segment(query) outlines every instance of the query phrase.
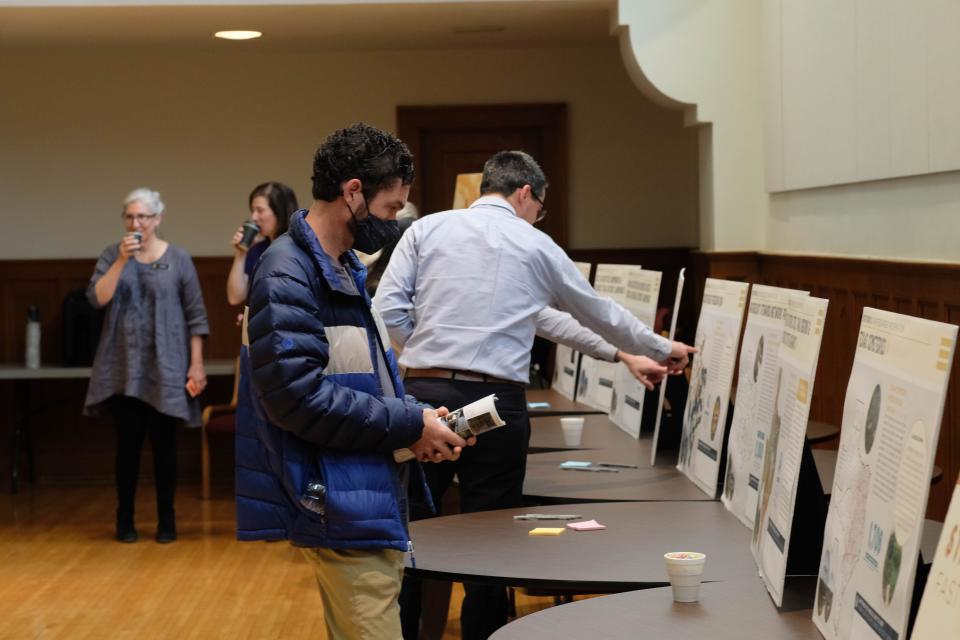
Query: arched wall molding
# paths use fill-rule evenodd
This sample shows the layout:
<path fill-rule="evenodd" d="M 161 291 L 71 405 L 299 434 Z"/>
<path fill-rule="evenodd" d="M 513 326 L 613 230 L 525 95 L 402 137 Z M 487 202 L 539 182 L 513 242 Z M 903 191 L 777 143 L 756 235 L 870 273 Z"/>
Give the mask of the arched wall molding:
<path fill-rule="evenodd" d="M 612 19 L 612 28 L 618 37 L 624 65 L 638 89 L 652 101 L 667 108 L 683 109 L 686 125 L 700 127 L 700 199 L 699 242 L 701 250 L 763 250 L 770 201 L 765 186 L 765 156 L 764 137 L 766 95 L 763 60 L 763 12 L 760 0 L 740 0 L 734 4 L 721 0 L 618 0 Z"/>

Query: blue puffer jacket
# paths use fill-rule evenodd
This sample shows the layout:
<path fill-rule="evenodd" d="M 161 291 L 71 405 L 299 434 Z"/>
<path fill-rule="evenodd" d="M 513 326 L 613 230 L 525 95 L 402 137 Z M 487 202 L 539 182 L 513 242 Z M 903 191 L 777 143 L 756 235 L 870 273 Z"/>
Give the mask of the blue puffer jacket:
<path fill-rule="evenodd" d="M 365 269 L 350 251 L 345 255 L 357 292 L 347 291 L 336 271 L 337 266 L 324 252 L 301 210 L 292 217 L 288 233 L 275 240 L 261 259 L 250 288 L 247 330 L 241 357 L 241 375 L 236 422 L 236 479 L 238 538 L 242 540 L 287 539 L 299 546 L 338 548 L 393 548 L 407 551 L 409 542 L 406 526 L 407 506 L 400 466 L 393 461 L 392 451 L 413 444 L 421 436 L 424 406 L 404 394 L 394 354 L 381 321 L 374 317 L 364 286 Z M 324 514 L 301 506 L 308 484 L 321 483 L 326 490 Z M 377 349 L 383 353 L 396 397 L 383 397 L 379 375 Z M 411 483 L 425 488 L 420 466 L 413 462 Z"/>

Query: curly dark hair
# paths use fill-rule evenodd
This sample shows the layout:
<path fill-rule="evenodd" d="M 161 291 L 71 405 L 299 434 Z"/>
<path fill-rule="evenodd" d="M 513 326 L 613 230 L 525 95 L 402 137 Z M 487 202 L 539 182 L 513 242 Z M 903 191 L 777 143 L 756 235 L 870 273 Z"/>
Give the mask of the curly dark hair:
<path fill-rule="evenodd" d="M 395 136 L 363 123 L 358 123 L 333 132 L 321 144 L 314 155 L 312 195 L 315 199 L 332 202 L 342 195 L 342 182 L 355 178 L 362 182 L 362 192 L 368 202 L 381 190 L 392 185 L 398 178 L 404 186 L 412 184 L 414 177 L 413 157 L 407 146 Z"/>
<path fill-rule="evenodd" d="M 293 190 L 285 184 L 271 181 L 261 184 L 254 188 L 249 197 L 248 203 L 251 208 L 254 198 L 261 196 L 267 199 L 269 206 L 277 220 L 277 228 L 276 235 L 279 236 L 287 231 L 290 217 L 298 208 L 297 198 Z"/>

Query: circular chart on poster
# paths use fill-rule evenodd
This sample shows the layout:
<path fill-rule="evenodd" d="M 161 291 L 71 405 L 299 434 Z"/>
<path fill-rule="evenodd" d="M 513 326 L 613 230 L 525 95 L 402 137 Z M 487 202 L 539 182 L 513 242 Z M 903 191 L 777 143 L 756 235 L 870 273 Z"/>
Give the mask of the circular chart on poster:
<path fill-rule="evenodd" d="M 867 412 L 864 428 L 864 447 L 867 454 L 871 452 L 875 441 L 879 423 L 881 403 L 881 388 L 878 383 L 874 388 Z"/>

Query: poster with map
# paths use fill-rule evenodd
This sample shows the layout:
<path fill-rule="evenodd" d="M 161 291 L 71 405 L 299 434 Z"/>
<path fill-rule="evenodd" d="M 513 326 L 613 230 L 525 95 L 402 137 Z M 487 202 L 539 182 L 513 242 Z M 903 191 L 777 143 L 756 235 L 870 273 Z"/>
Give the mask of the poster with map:
<path fill-rule="evenodd" d="M 745 283 L 707 278 L 704 293 L 694 344 L 700 352 L 694 357 L 686 406 L 684 412 L 679 457 L 677 468 L 691 479 L 699 488 L 712 497 L 716 496 L 730 392 L 749 285 Z"/>
<path fill-rule="evenodd" d="M 844 403 L 840 444 L 826 525 L 812 619 L 827 640 L 898 639 L 905 637 L 924 515 L 957 334 L 956 326 L 864 307 L 851 374 Z"/>
<path fill-rule="evenodd" d="M 577 378 L 580 360 L 580 354 L 572 348 L 557 344 L 555 354 L 553 378 L 551 388 L 570 400 L 575 400 Z M 591 264 L 582 262 L 573 262 L 589 283 Z"/>
<path fill-rule="evenodd" d="M 582 356 L 577 389 L 577 400 L 602 411 L 609 413 L 613 404 L 614 382 L 617 375 L 617 369 L 623 367 L 618 363 L 602 361 L 586 355 Z M 599 294 L 610 298 L 624 306 L 628 306 L 627 285 L 631 274 L 641 270 L 640 265 L 624 265 L 598 264 L 594 280 L 594 287 Z"/>
<path fill-rule="evenodd" d="M 761 466 L 765 445 L 772 421 L 780 366 L 778 353 L 784 329 L 784 314 L 792 296 L 807 296 L 806 292 L 761 285 L 752 285 L 739 360 L 738 384 L 734 404 L 735 408 L 728 440 L 727 459 L 723 490 L 721 497 L 723 503 L 746 527 L 753 528 L 756 509 Z"/>
<path fill-rule="evenodd" d="M 614 385 L 610 409 L 610 417 L 613 422 L 630 435 L 639 438 L 646 387 L 633 376 L 625 365 L 617 363 L 614 378 Z M 662 276 L 661 272 L 644 270 L 638 267 L 627 272 L 625 299 L 621 303 L 642 322 L 650 327 L 654 326 Z M 599 274 L 606 265 L 597 265 Z"/>
<path fill-rule="evenodd" d="M 960 638 L 960 478 L 958 478 L 944 523 L 934 559 L 926 584 L 911 638 L 915 640 L 942 640 L 946 638 Z"/>
<path fill-rule="evenodd" d="M 754 502 L 755 514 L 750 517 L 754 522 L 751 549 L 759 567 L 761 577 L 778 607 L 782 606 L 801 463 L 817 366 L 829 300 L 802 296 L 792 296 L 783 314 L 783 330 L 774 385 L 774 402 L 761 446 L 763 452 L 758 473 L 758 498 Z"/>

